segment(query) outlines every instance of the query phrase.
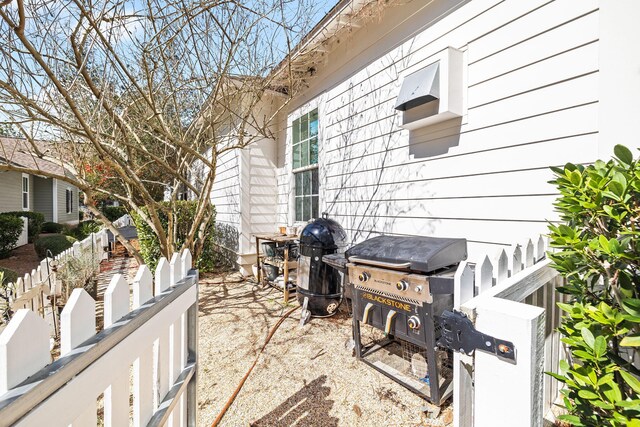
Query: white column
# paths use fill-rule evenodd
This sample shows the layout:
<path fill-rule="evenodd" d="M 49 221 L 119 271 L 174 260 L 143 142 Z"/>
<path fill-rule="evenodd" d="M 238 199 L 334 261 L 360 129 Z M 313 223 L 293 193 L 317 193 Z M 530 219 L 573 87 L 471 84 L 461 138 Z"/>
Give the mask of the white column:
<path fill-rule="evenodd" d="M 640 26 L 637 21 L 640 14 L 640 3 L 636 0 L 600 0 L 599 5 L 599 123 L 599 158 L 605 160 L 612 157 L 614 145 L 619 144 L 627 145 L 634 152 L 633 148 L 640 147 L 640 141 L 636 136 L 639 130 L 638 121 L 640 114 L 640 57 L 637 53 L 637 48 L 640 44 Z"/>

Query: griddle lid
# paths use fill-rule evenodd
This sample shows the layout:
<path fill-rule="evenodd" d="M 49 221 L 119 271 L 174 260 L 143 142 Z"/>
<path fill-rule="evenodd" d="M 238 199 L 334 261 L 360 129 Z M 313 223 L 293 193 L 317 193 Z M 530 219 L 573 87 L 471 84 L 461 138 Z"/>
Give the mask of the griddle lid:
<path fill-rule="evenodd" d="M 395 264 L 409 263 L 409 269 L 416 272 L 427 273 L 459 263 L 467 257 L 467 250 L 466 239 L 442 238 L 415 236 L 379 236 L 367 240 L 352 247 L 345 252 L 345 256 L 349 259 L 353 257 L 361 260 L 386 263 Z"/>

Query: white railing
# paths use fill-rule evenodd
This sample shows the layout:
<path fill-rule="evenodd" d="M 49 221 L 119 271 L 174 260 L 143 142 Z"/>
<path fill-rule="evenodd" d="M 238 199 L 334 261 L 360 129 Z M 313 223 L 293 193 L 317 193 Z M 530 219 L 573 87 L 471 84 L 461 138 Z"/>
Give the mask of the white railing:
<path fill-rule="evenodd" d="M 474 323 L 477 330 L 493 337 L 509 341 L 515 345 L 516 363 L 509 362 L 478 350 L 472 356 L 454 352 L 454 426 L 459 427 L 498 425 L 522 426 L 542 426 L 544 416 L 558 396 L 559 386 L 558 381 L 543 373 L 548 371 L 559 372 L 559 362 L 565 355 L 557 330 L 561 317 L 556 303 L 563 300 L 556 290 L 562 279 L 545 256 L 547 248 L 545 239 L 541 237 L 535 242 L 529 240 L 524 246 L 516 245 L 508 251 L 503 249 L 496 258 L 492 259 L 487 256 L 477 263 L 464 262 L 459 265 L 455 278 L 454 307 L 468 316 Z"/>
<path fill-rule="evenodd" d="M 127 214 L 126 214 L 121 217 L 114 221 L 113 220 L 113 225 L 117 228 L 121 228 L 126 226 L 130 226 L 134 225 L 134 224 L 131 217 Z"/>
<path fill-rule="evenodd" d="M 175 253 L 170 262 L 162 257 L 155 272 L 155 284 L 150 270 L 144 265 L 140 267 L 133 282 L 131 302 L 129 286 L 122 275 L 115 275 L 108 286 L 104 299 L 104 329 L 96 334 L 95 301 L 82 289 L 75 289 L 61 315 L 61 358 L 51 364 L 48 325 L 32 311 L 20 309 L 0 336 L 0 425 L 40 426 L 53 424 L 79 426 L 96 425 L 98 420 L 98 400 L 103 399 L 104 426 L 127 426 L 132 413 L 134 426 L 163 425 L 170 421 L 173 426 L 196 426 L 197 287 L 198 273 L 192 269 L 191 253 L 186 249 L 180 257 Z M 130 403 L 130 380 L 133 398 Z"/>
<path fill-rule="evenodd" d="M 51 258 L 48 257 L 42 260 L 37 268 L 17 279 L 16 283 L 9 283 L 8 288 L 13 290 L 13 295 L 9 304 L 10 309 L 14 312 L 22 308 L 30 309 L 36 312 L 42 317 L 48 320 L 52 328 L 56 329 L 56 321 L 53 317 L 55 313 L 45 295 L 60 295 L 62 287 L 55 270 L 60 271 L 71 258 L 76 258 L 85 256 L 90 257 L 94 260 L 96 268 L 101 261 L 107 256 L 106 251 L 108 244 L 107 232 L 103 229 L 97 233 L 93 233 L 80 242 L 75 242 L 72 247 Z"/>
<path fill-rule="evenodd" d="M 21 217 L 22 221 L 23 221 L 23 225 L 21 233 L 15 246 L 16 248 L 28 244 L 28 218 L 24 217 Z"/>

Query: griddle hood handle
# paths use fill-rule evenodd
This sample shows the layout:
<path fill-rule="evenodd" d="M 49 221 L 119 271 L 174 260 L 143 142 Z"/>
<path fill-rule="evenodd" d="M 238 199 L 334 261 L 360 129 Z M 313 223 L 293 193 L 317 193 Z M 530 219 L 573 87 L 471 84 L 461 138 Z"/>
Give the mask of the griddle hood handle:
<path fill-rule="evenodd" d="M 402 270 L 410 268 L 411 264 L 410 262 L 400 263 L 393 263 L 381 261 L 360 258 L 351 256 L 353 257 L 349 257 L 349 261 L 351 262 L 370 265 L 385 268 L 397 270 Z"/>

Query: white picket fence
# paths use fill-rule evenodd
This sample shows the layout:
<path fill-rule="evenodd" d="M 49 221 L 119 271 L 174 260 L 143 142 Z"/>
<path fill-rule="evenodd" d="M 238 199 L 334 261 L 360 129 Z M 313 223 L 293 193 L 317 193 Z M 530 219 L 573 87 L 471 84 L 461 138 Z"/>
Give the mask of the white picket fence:
<path fill-rule="evenodd" d="M 472 356 L 454 352 L 454 392 L 453 399 L 455 427 L 492 426 L 506 425 L 513 426 L 542 426 L 543 418 L 559 395 L 559 382 L 543 372 L 549 371 L 558 372 L 560 360 L 566 356 L 557 329 L 560 321 L 560 314 L 556 303 L 562 300 L 562 296 L 556 290 L 562 279 L 545 256 L 547 248 L 546 240 L 540 237 L 536 242 L 529 240 L 524 246 L 516 245 L 508 251 L 503 250 L 493 259 L 487 256 L 477 263 L 464 262 L 459 265 L 455 278 L 454 306 L 473 321 L 477 330 L 493 337 L 513 342 L 516 355 L 515 364 L 477 350 Z"/>
<path fill-rule="evenodd" d="M 14 293 L 10 302 L 10 309 L 14 312 L 20 309 L 30 309 L 37 313 L 48 321 L 53 330 L 53 335 L 57 335 L 57 326 L 54 312 L 49 301 L 45 296 L 50 295 L 61 295 L 61 282 L 57 279 L 55 270 L 60 271 L 70 259 L 75 257 L 90 256 L 94 259 L 96 267 L 107 256 L 106 251 L 108 244 L 107 232 L 103 229 L 97 233 L 93 233 L 80 242 L 75 242 L 73 246 L 52 258 L 48 257 L 42 260 L 37 268 L 17 279 L 16 283 L 9 283 L 9 287 Z"/>
<path fill-rule="evenodd" d="M 96 334 L 95 301 L 82 289 L 75 289 L 61 315 L 61 358 L 51 364 L 48 324 L 30 310 L 20 309 L 0 336 L 0 425 L 39 426 L 49 425 L 74 426 L 96 425 L 98 421 L 98 401 L 102 398 L 104 426 L 151 425 L 196 426 L 197 291 L 198 273 L 193 269 L 190 251 L 186 250 L 180 255 L 174 254 L 170 263 L 163 257 L 155 270 L 155 283 L 151 271 L 144 265 L 139 267 L 131 289 L 122 275 L 114 275 L 104 296 L 104 329 Z"/>
<path fill-rule="evenodd" d="M 127 226 L 133 226 L 134 224 L 130 215 L 126 214 L 114 221 L 113 224 L 116 228 L 121 228 Z"/>

